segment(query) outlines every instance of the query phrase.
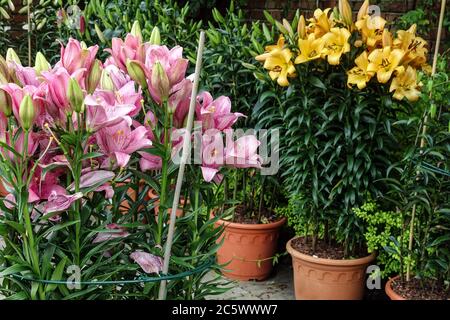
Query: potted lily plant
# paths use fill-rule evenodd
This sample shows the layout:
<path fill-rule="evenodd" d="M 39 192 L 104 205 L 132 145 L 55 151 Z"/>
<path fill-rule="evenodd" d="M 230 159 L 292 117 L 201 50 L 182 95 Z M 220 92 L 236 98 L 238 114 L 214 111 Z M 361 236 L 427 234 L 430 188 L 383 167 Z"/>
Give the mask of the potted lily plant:
<path fill-rule="evenodd" d="M 392 33 L 385 27 L 386 21 L 380 16 L 368 15 L 369 1 L 364 2 L 354 23 L 350 4 L 345 0 L 339 2 L 339 8 L 316 9 L 312 18 L 307 20 L 298 14 L 291 25 L 287 20 L 275 24 L 282 33 L 277 44 L 266 47 L 266 52 L 256 57 L 269 72 L 270 80 L 261 72 L 257 72 L 257 77 L 266 81 L 276 80 L 280 87 L 288 87 L 288 90 L 263 94 L 254 114 L 259 115 L 259 126 L 281 125 L 284 130 L 285 141 L 280 147 L 281 163 L 285 184 L 296 199 L 296 219 L 298 236 L 287 243 L 287 250 L 292 255 L 294 270 L 295 292 L 297 299 L 362 299 L 364 292 L 364 283 L 366 268 L 375 257 L 375 253 L 369 254 L 364 241 L 364 224 L 354 213 L 352 209 L 363 204 L 368 193 L 375 197 L 383 193 L 384 185 L 380 181 L 396 158 L 395 151 L 397 143 L 393 125 L 401 115 L 410 113 L 411 102 L 418 100 L 420 94 L 417 70 L 425 67 L 427 51 L 425 41 L 415 35 L 415 26 L 409 30 Z M 267 102 L 275 100 L 273 104 Z"/>
<path fill-rule="evenodd" d="M 173 156 L 181 147 L 180 139 L 175 139 L 177 130 L 183 130 L 193 83 L 186 75 L 188 61 L 182 57 L 182 47 L 169 48 L 159 43 L 159 33 L 156 27 L 152 33 L 151 42 L 144 42 L 137 23 L 125 39 L 113 38 L 109 57 L 104 61 L 96 59 L 98 46 L 89 47 L 72 38 L 62 47 L 60 59 L 52 66 L 39 52 L 34 66 L 23 66 L 14 51 L 9 50 L 0 69 L 6 82 L 0 85 L 0 171 L 6 192 L 0 201 L 0 236 L 6 244 L 0 250 L 0 277 L 4 278 L 0 290 L 7 299 L 71 299 L 156 298 L 159 286 L 157 282 L 144 280 L 150 276 L 161 277 L 163 249 L 168 232 L 167 213 L 173 194 L 170 187 L 177 165 Z M 219 269 L 212 259 L 217 249 L 216 242 L 221 232 L 200 211 L 211 199 L 197 197 L 186 217 L 177 222 L 169 270 L 172 274 L 195 271 L 191 276 L 171 280 L 168 297 L 194 299 L 216 292 L 218 285 L 215 281 L 199 286 L 203 276 L 211 269 Z M 160 203 L 158 219 L 149 219 L 154 206 L 145 200 L 147 184 L 158 191 Z M 223 121 L 233 114 L 225 109 L 214 117 L 212 112 L 198 113 L 202 120 L 217 129 L 208 119 L 217 119 L 229 129 L 234 121 Z M 201 177 L 200 166 L 191 166 L 190 171 Z M 159 174 L 151 176 L 144 172 L 158 168 Z M 196 271 L 194 267 L 202 264 L 207 266 Z M 67 286 L 63 280 L 72 273 Z M 202 188 L 204 183 L 198 179 L 197 186 Z"/>
<path fill-rule="evenodd" d="M 215 209 L 214 215 L 219 216 L 220 220 L 216 222 L 216 226 L 224 226 L 224 231 L 222 236 L 219 240 L 222 244 L 217 253 L 218 263 L 224 266 L 223 275 L 231 279 L 243 281 L 256 280 L 265 280 L 270 276 L 277 257 L 278 240 L 281 227 L 285 224 L 287 218 L 278 216 L 275 212 L 275 202 L 280 195 L 278 191 L 280 187 L 274 177 L 261 175 L 258 168 L 241 171 L 225 171 L 223 180 L 220 186 L 220 196 L 224 199 L 221 207 Z"/>

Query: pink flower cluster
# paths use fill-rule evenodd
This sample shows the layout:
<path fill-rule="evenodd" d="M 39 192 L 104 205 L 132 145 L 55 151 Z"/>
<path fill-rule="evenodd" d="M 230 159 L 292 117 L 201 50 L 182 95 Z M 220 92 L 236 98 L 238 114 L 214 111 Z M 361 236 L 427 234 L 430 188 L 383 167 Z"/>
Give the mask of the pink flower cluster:
<path fill-rule="evenodd" d="M 73 184 L 67 185 L 66 175 L 73 169 L 64 149 L 61 136 L 79 131 L 87 133 L 82 149 L 84 153 L 93 155 L 83 161 L 79 189 L 89 188 L 98 192 L 105 191 L 108 198 L 114 194 L 110 183 L 118 173 L 128 166 L 133 156 L 139 158 L 139 165 L 142 171 L 158 169 L 162 167 L 162 158 L 146 151 L 163 138 L 160 121 L 157 116 L 166 104 L 172 126 L 170 133 L 185 126 L 193 85 L 191 79 L 186 76 L 188 60 L 182 57 L 183 49 L 179 46 L 169 49 L 165 46 L 141 42 L 140 37 L 129 34 L 124 40 L 116 38 L 112 40 L 112 48 L 107 50 L 111 55 L 103 63 L 96 58 L 98 46 L 89 47 L 71 38 L 66 45 L 61 45 L 61 59 L 52 66 L 41 55 L 35 67 L 25 67 L 16 59 L 7 59 L 10 83 L 0 84 L 0 139 L 11 148 L 0 147 L 0 152 L 13 163 L 18 161 L 17 154 L 27 154 L 31 168 L 38 164 L 30 181 L 28 201 L 40 212 L 55 220 L 75 202 L 83 197 L 83 192 L 76 192 Z M 202 161 L 201 170 L 206 181 L 219 180 L 220 167 L 261 167 L 261 159 L 257 153 L 259 142 L 254 136 L 245 136 L 224 146 L 224 135 L 243 114 L 231 112 L 231 102 L 229 98 L 222 96 L 214 100 L 210 93 L 202 92 L 197 96 L 196 121 L 202 122 Z M 160 261 L 151 256 L 137 252 L 131 257 L 148 272 L 160 272 Z M 128 236 L 128 232 L 119 226 L 112 224 L 95 238 L 94 243 Z M 10 186 L 3 180 L 8 193 L 6 204 L 12 207 L 16 201 Z M 181 148 L 183 141 L 173 141 L 173 153 Z M 152 101 L 144 101 L 146 89 Z M 28 103 L 24 108 L 24 101 Z"/>

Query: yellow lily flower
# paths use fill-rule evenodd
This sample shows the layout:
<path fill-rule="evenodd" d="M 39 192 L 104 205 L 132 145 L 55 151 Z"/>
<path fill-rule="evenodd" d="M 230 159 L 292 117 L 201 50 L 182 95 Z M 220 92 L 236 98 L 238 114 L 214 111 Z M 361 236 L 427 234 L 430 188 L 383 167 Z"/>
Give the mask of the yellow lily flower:
<path fill-rule="evenodd" d="M 415 24 L 407 30 L 400 30 L 396 33 L 398 38 L 394 40 L 394 47 L 401 49 L 405 51 L 405 55 L 403 63 L 412 65 L 415 67 L 419 67 L 426 63 L 428 52 L 427 46 L 427 42 L 422 38 L 415 35 L 416 31 L 416 26 Z"/>
<path fill-rule="evenodd" d="M 374 72 L 369 72 L 368 69 L 369 62 L 368 60 L 368 56 L 366 51 L 365 51 L 355 59 L 356 66 L 347 72 L 348 77 L 347 84 L 349 88 L 352 85 L 356 85 L 360 89 L 364 89 L 374 74 Z"/>
<path fill-rule="evenodd" d="M 340 62 L 341 55 L 350 51 L 350 43 L 349 45 L 348 40 L 352 34 L 345 28 L 332 28 L 331 31 L 322 37 L 324 45 L 323 53 L 327 55 L 328 63 L 331 65 L 338 65 Z"/>
<path fill-rule="evenodd" d="M 421 85 L 417 83 L 417 74 L 416 70 L 412 67 L 408 66 L 406 70 L 402 72 L 397 74 L 397 75 L 393 80 L 390 87 L 390 92 L 394 92 L 393 97 L 398 100 L 402 100 L 405 96 L 409 101 L 413 102 L 418 100 L 420 96 L 419 86 Z"/>
<path fill-rule="evenodd" d="M 363 19 L 359 20 L 355 23 L 356 27 L 360 32 L 362 36 L 363 41 L 370 47 L 375 47 L 382 39 L 383 30 L 385 26 L 386 22 L 382 17 L 378 16 L 373 16 L 366 15 Z"/>
<path fill-rule="evenodd" d="M 377 78 L 380 83 L 387 83 L 390 79 L 393 73 L 398 67 L 404 55 L 404 51 L 400 49 L 395 49 L 391 50 L 391 47 L 387 47 L 380 49 L 376 49 L 370 53 L 368 57 L 369 63 L 368 67 L 368 71 L 377 73 Z"/>
<path fill-rule="evenodd" d="M 331 8 L 324 9 L 326 10 L 316 9 L 314 12 L 314 17 L 310 19 L 309 18 L 310 23 L 310 27 L 313 31 L 316 38 L 318 38 L 329 32 L 332 26 L 332 21 L 329 20 L 328 14 L 331 9 Z"/>
<path fill-rule="evenodd" d="M 283 49 L 283 48 L 285 44 L 285 39 L 283 35 L 280 35 L 276 45 L 269 45 L 265 47 L 265 51 L 268 52 L 272 51 L 273 50 L 278 48 L 279 49 Z"/>
<path fill-rule="evenodd" d="M 283 49 L 273 46 L 275 48 L 269 52 L 256 57 L 256 60 L 260 61 L 264 61 L 264 68 L 269 70 L 269 75 L 273 81 L 274 80 L 277 79 L 277 83 L 281 86 L 288 86 L 289 84 L 288 77 L 296 77 L 296 70 L 294 65 L 291 60 L 293 55 L 290 49 L 287 48 Z"/>
<path fill-rule="evenodd" d="M 321 58 L 323 51 L 324 42 L 322 38 L 316 39 L 314 34 L 310 34 L 307 39 L 298 39 L 298 45 L 300 50 L 300 54 L 296 58 L 294 63 L 298 64 L 302 63 Z"/>

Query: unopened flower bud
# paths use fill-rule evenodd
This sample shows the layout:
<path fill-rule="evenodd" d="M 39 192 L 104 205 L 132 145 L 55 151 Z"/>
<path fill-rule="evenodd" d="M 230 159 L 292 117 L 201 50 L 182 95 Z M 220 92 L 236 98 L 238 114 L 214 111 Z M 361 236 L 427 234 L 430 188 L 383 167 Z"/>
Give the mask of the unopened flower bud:
<path fill-rule="evenodd" d="M 10 47 L 7 51 L 6 56 L 6 62 L 14 62 L 20 65 L 22 65 L 20 60 L 16 52 L 11 48 Z"/>
<path fill-rule="evenodd" d="M 84 95 L 82 90 L 77 80 L 73 78 L 70 78 L 69 81 L 67 91 L 67 96 L 72 110 L 78 113 L 84 111 Z"/>
<path fill-rule="evenodd" d="M 34 70 L 35 69 L 37 74 L 40 75 L 41 73 L 41 72 L 50 70 L 51 67 L 49 63 L 46 59 L 44 55 L 40 52 L 36 53 L 35 64 Z"/>
<path fill-rule="evenodd" d="M 12 100 L 10 96 L 5 90 L 1 89 L 0 90 L 0 112 L 1 112 L 7 117 L 9 117 L 11 115 L 12 109 Z"/>
<path fill-rule="evenodd" d="M 104 68 L 101 74 L 100 85 L 101 89 L 105 90 L 114 91 L 115 89 L 114 84 L 109 74 Z"/>
<path fill-rule="evenodd" d="M 365 0 L 363 4 L 361 6 L 357 15 L 357 21 L 361 20 L 368 14 L 369 4 L 369 0 Z"/>
<path fill-rule="evenodd" d="M 301 15 L 299 20 L 297 30 L 298 34 L 301 39 L 305 39 L 306 37 L 306 23 L 305 19 L 303 15 Z"/>
<path fill-rule="evenodd" d="M 338 4 L 340 16 L 343 21 L 347 26 L 351 26 L 353 23 L 352 12 L 351 7 L 348 1 L 346 0 L 339 0 L 339 4 Z"/>
<path fill-rule="evenodd" d="M 160 45 L 161 41 L 160 32 L 159 28 L 155 26 L 152 31 L 151 34 L 150 40 L 150 44 L 156 45 Z"/>
<path fill-rule="evenodd" d="M 135 37 L 136 37 L 141 43 L 143 39 L 142 34 L 141 28 L 138 20 L 136 20 L 133 24 L 132 28 L 130 33 Z"/>
<path fill-rule="evenodd" d="M 93 93 L 99 84 L 100 81 L 102 76 L 102 68 L 101 63 L 97 58 L 92 65 L 91 69 L 87 78 L 86 79 L 86 88 L 88 93 L 91 94 Z"/>
<path fill-rule="evenodd" d="M 30 95 L 26 94 L 23 98 L 20 105 L 19 110 L 20 124 L 21 122 L 22 128 L 26 131 L 28 131 L 33 125 L 36 116 L 37 116 L 35 108 L 34 103 Z"/>
<path fill-rule="evenodd" d="M 166 72 L 162 66 L 159 62 L 156 62 L 153 67 L 152 71 L 151 80 L 151 84 L 153 88 L 157 93 L 160 98 L 161 96 L 161 100 L 167 100 L 169 96 L 170 88 L 170 83 Z"/>
<path fill-rule="evenodd" d="M 132 60 L 127 60 L 126 65 L 128 73 L 132 80 L 134 81 L 141 86 L 141 87 L 146 88 L 147 85 L 145 73 L 141 65 L 138 61 Z"/>

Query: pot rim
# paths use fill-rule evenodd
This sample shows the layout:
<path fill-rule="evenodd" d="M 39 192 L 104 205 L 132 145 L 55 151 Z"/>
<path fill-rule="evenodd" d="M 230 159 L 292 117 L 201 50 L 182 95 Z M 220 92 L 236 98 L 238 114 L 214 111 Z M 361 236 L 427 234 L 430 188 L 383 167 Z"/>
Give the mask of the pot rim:
<path fill-rule="evenodd" d="M 395 292 L 393 288 L 392 287 L 393 282 L 401 277 L 398 275 L 394 277 L 390 277 L 385 286 L 385 292 L 391 300 L 407 300 L 407 299 Z"/>
<path fill-rule="evenodd" d="M 287 250 L 291 256 L 308 262 L 322 265 L 345 266 L 352 266 L 368 264 L 375 259 L 376 255 L 374 251 L 369 255 L 365 257 L 354 259 L 346 259 L 340 260 L 334 259 L 316 258 L 312 256 L 302 253 L 298 251 L 292 247 L 291 242 L 296 239 L 300 237 L 294 237 L 287 242 L 286 247 Z"/>
<path fill-rule="evenodd" d="M 152 188 L 150 188 L 147 192 L 147 196 L 151 199 L 149 200 L 156 199 L 155 203 L 156 202 L 159 202 L 159 195 L 156 194 L 154 189 Z M 182 206 L 183 204 L 184 206 L 185 202 L 184 196 L 180 195 L 180 197 L 179 201 Z M 190 201 L 186 202 L 189 203 L 189 202 Z"/>
<path fill-rule="evenodd" d="M 226 220 L 220 219 L 215 223 L 217 224 L 221 224 L 225 226 L 227 228 L 232 228 L 248 230 L 258 230 L 275 229 L 280 227 L 286 222 L 286 218 L 282 216 L 282 218 L 276 221 L 265 224 L 248 224 L 232 222 Z M 212 212 L 211 216 L 215 217 L 215 216 Z"/>

